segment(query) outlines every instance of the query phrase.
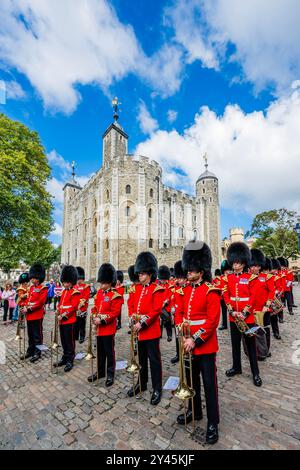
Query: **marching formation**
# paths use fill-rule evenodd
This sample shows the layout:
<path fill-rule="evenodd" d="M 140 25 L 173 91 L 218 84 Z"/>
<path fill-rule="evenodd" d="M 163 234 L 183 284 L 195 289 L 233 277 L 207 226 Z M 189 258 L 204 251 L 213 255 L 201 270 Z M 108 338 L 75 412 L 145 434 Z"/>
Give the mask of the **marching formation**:
<path fill-rule="evenodd" d="M 227 330 L 229 324 L 232 352 L 232 361 L 226 373 L 229 378 L 242 373 L 241 349 L 242 345 L 250 364 L 254 385 L 260 387 L 262 383 L 258 363 L 271 356 L 271 330 L 276 340 L 281 340 L 279 324 L 283 322 L 283 310 L 286 302 L 289 314 L 293 316 L 293 276 L 285 258 L 269 259 L 258 249 L 250 250 L 246 244 L 241 242 L 232 243 L 228 248 L 227 257 L 212 279 L 212 259 L 210 247 L 202 241 L 190 241 L 184 249 L 182 258 L 170 270 L 168 266 L 159 266 L 155 257 L 151 252 L 142 252 L 137 256 L 135 264 L 128 268 L 128 276 L 131 283 L 127 299 L 130 340 L 130 358 L 127 370 L 132 379 L 132 385 L 127 392 L 128 397 L 139 398 L 149 386 L 150 378 L 152 391 L 150 403 L 154 406 L 160 402 L 162 395 L 162 368 L 160 341 L 165 331 L 169 343 L 175 333 L 176 350 L 171 362 L 179 365 L 179 384 L 172 394 L 184 403 L 183 413 L 177 417 L 177 423 L 184 426 L 191 433 L 195 431 L 195 421 L 202 420 L 201 380 L 206 403 L 207 421 L 206 441 L 210 444 L 217 443 L 219 419 L 218 386 L 216 361 L 218 350 L 218 330 Z M 113 387 L 116 367 L 115 346 L 115 335 L 121 324 L 121 314 L 124 301 L 124 274 L 109 263 L 104 263 L 99 268 L 97 280 L 99 287 L 90 310 L 87 359 L 91 361 L 91 374 L 86 379 L 91 383 L 105 377 L 107 387 Z M 66 373 L 72 370 L 75 357 L 76 341 L 83 343 L 86 337 L 86 326 L 91 287 L 85 282 L 84 268 L 66 265 L 62 270 L 60 280 L 63 287 L 55 312 L 54 329 L 51 335 L 51 367 L 53 371 L 63 366 Z M 17 335 L 20 360 L 35 363 L 40 359 L 43 342 L 43 321 L 48 288 L 45 284 L 45 268 L 37 262 L 25 273 L 20 276 L 17 297 L 19 312 Z M 25 351 L 25 335 L 20 334 L 27 324 L 28 346 Z M 56 349 L 57 361 L 52 363 L 52 352 Z M 58 359 L 59 332 L 62 355 Z"/>

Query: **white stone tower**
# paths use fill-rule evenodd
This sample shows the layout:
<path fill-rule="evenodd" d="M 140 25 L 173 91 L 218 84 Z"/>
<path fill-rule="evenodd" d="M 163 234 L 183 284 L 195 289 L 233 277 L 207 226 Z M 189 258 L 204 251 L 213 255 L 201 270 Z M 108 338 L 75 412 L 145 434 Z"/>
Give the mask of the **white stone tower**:
<path fill-rule="evenodd" d="M 197 225 L 200 226 L 200 231 L 199 238 L 206 242 L 211 248 L 213 260 L 213 270 L 219 268 L 221 260 L 220 237 L 220 217 L 218 179 L 216 175 L 208 170 L 207 155 L 204 156 L 205 164 L 205 172 L 200 175 L 196 183 L 196 195 L 197 215 L 198 221 Z"/>

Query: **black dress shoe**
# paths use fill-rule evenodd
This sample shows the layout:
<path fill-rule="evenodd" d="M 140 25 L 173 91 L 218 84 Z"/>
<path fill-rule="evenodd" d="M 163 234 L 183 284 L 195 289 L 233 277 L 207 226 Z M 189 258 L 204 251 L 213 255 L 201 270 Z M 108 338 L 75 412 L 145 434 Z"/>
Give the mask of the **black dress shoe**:
<path fill-rule="evenodd" d="M 140 393 L 140 389 L 139 384 L 136 384 L 134 388 L 132 387 L 128 390 L 127 395 L 129 397 L 133 397 L 134 395 L 138 395 Z M 142 386 L 141 388 L 141 392 L 145 391 L 146 389 L 147 391 L 147 386 L 145 387 Z"/>
<path fill-rule="evenodd" d="M 218 440 L 218 426 L 213 424 L 209 424 L 209 422 L 207 426 L 206 441 L 207 443 L 213 445 L 211 444 L 215 444 Z"/>
<path fill-rule="evenodd" d="M 97 373 L 93 373 L 95 374 L 89 376 L 87 380 L 89 381 L 87 382 L 92 382 L 90 383 L 97 381 L 98 377 L 99 379 L 105 377 L 105 375 L 97 375 Z"/>
<path fill-rule="evenodd" d="M 259 375 L 255 375 L 257 376 L 253 376 L 253 382 L 255 386 L 260 387 L 262 385 L 262 381 Z"/>
<path fill-rule="evenodd" d="M 294 304 L 291 306 L 294 308 L 298 308 L 298 306 Z"/>
<path fill-rule="evenodd" d="M 225 374 L 226 374 L 227 377 L 232 377 L 239 374 L 242 374 L 242 371 L 241 370 L 237 370 L 233 368 L 229 369 L 228 369 Z"/>
<path fill-rule="evenodd" d="M 68 362 L 65 367 L 64 369 L 64 373 L 65 371 L 66 373 L 72 370 L 73 368 L 73 364 L 69 362 Z"/>
<path fill-rule="evenodd" d="M 121 325 L 117 325 L 117 330 L 121 329 Z"/>
<path fill-rule="evenodd" d="M 280 334 L 274 334 L 275 339 L 280 340 L 281 340 L 281 338 Z"/>
<path fill-rule="evenodd" d="M 178 363 L 179 361 L 179 356 L 177 355 L 171 359 L 171 363 L 174 364 Z"/>
<path fill-rule="evenodd" d="M 222 326 L 217 329 L 221 331 L 223 330 L 226 330 L 228 328 L 226 327 L 222 325 Z"/>
<path fill-rule="evenodd" d="M 106 387 L 109 387 L 113 385 L 114 381 L 114 379 L 112 378 L 108 378 L 105 383 Z"/>
<path fill-rule="evenodd" d="M 30 362 L 33 363 L 37 362 L 41 357 L 41 353 L 36 353 L 31 357 Z"/>
<path fill-rule="evenodd" d="M 63 359 L 62 359 L 58 362 L 53 364 L 53 366 L 54 368 L 61 367 L 65 365 L 66 365 L 66 361 Z"/>
<path fill-rule="evenodd" d="M 271 357 L 272 355 L 270 351 L 267 356 L 267 357 Z"/>
<path fill-rule="evenodd" d="M 33 356 L 33 353 L 26 352 L 25 355 L 21 355 L 20 358 L 20 360 L 25 360 Z"/>
<path fill-rule="evenodd" d="M 150 401 L 151 405 L 155 405 L 154 406 L 158 404 L 161 400 L 162 392 L 157 390 L 154 390 L 152 394 L 152 396 Z"/>
<path fill-rule="evenodd" d="M 283 319 L 279 318 L 279 323 L 282 323 L 280 324 L 284 323 Z"/>
<path fill-rule="evenodd" d="M 172 341 L 172 337 L 170 336 L 167 337 L 167 342 L 171 342 Z"/>
<path fill-rule="evenodd" d="M 183 414 L 181 414 L 177 416 L 177 423 L 181 425 L 185 425 L 185 415 Z M 186 415 L 186 422 L 187 424 L 191 422 L 192 422 L 192 412 L 191 410 L 187 410 Z M 202 414 L 196 415 L 195 413 L 194 419 L 197 421 L 202 419 L 203 417 L 203 415 Z"/>

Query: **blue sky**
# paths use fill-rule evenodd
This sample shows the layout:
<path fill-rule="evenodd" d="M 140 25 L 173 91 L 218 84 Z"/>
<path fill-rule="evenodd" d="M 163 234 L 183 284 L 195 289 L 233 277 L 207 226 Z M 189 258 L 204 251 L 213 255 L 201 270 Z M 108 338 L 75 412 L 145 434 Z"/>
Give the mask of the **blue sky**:
<path fill-rule="evenodd" d="M 0 106 L 0 111 L 38 131 L 49 157 L 52 173 L 49 189 L 54 196 L 56 228 L 50 239 L 59 244 L 62 218 L 61 187 L 70 174 L 70 161 L 76 160 L 76 172 L 82 183 L 101 166 L 101 135 L 112 120 L 111 97 L 118 96 L 121 102 L 120 122 L 130 137 L 129 151 L 145 154 L 158 161 L 163 166 L 166 183 L 192 192 L 197 176 L 203 171 L 203 153 L 208 152 L 210 170 L 216 173 L 220 181 L 222 238 L 227 236 L 230 227 L 241 226 L 248 230 L 255 213 L 284 206 L 297 211 L 300 198 L 298 185 L 290 182 L 299 166 L 299 138 L 295 123 L 300 119 L 300 35 L 294 12 L 299 10 L 299 2 L 292 0 L 275 3 L 265 0 L 263 7 L 257 0 L 242 3 L 236 0 L 189 0 L 145 2 L 141 0 L 78 0 L 76 11 L 69 0 L 62 2 L 46 0 L 39 5 L 29 0 L 26 6 L 17 6 L 8 1 L 0 6 L 0 80 L 6 84 L 6 103 Z M 282 183 L 282 174 L 286 174 L 286 182 Z M 59 21 L 68 17 L 68 22 Z M 187 177 L 179 176 L 184 171 Z"/>

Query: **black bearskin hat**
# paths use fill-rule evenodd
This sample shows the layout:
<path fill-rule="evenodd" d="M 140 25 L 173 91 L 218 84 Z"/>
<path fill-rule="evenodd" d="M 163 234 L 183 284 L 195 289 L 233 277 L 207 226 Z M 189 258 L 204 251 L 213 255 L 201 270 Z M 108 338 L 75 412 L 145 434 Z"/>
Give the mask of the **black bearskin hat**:
<path fill-rule="evenodd" d="M 174 270 L 174 269 L 172 266 L 170 269 L 170 277 L 175 277 Z"/>
<path fill-rule="evenodd" d="M 100 267 L 98 271 L 98 275 L 97 282 L 102 283 L 107 283 L 112 284 L 113 288 L 116 284 L 117 280 L 117 273 L 115 269 L 112 264 L 108 263 L 103 263 Z"/>
<path fill-rule="evenodd" d="M 282 257 L 278 257 L 277 259 L 280 264 L 281 267 L 286 267 L 285 260 L 286 259 Z"/>
<path fill-rule="evenodd" d="M 117 280 L 122 284 L 124 280 L 124 275 L 122 271 L 118 270 L 117 271 Z"/>
<path fill-rule="evenodd" d="M 151 275 L 152 282 L 156 281 L 158 270 L 158 266 L 156 257 L 150 252 L 142 252 L 137 256 L 135 264 L 135 273 L 139 274 L 143 272 Z"/>
<path fill-rule="evenodd" d="M 45 278 L 46 275 L 44 266 L 43 265 L 39 263 L 36 263 L 32 265 L 29 270 L 29 279 L 33 279 L 34 278 L 38 279 L 40 283 L 44 282 Z"/>
<path fill-rule="evenodd" d="M 62 283 L 66 282 L 70 283 L 74 286 L 77 282 L 78 278 L 78 274 L 77 270 L 74 266 L 70 265 L 65 265 L 67 266 L 64 266 L 61 273 L 61 277 L 60 279 Z"/>
<path fill-rule="evenodd" d="M 274 258 L 273 257 L 271 261 L 272 263 L 272 269 L 276 270 L 280 270 L 281 266 L 279 261 L 277 260 L 279 259 Z"/>
<path fill-rule="evenodd" d="M 78 279 L 80 280 L 84 280 L 85 278 L 85 272 L 83 268 L 78 266 L 79 267 L 76 267 L 78 274 Z"/>
<path fill-rule="evenodd" d="M 234 262 L 238 262 L 244 264 L 246 268 L 247 267 L 249 266 L 251 257 L 250 250 L 248 246 L 243 242 L 234 242 L 228 247 L 227 254 L 227 260 L 230 266 L 232 266 Z"/>
<path fill-rule="evenodd" d="M 285 258 L 285 267 L 289 268 L 287 267 L 289 267 L 289 263 L 288 259 Z"/>
<path fill-rule="evenodd" d="M 220 269 L 216 269 L 214 274 L 216 275 L 214 276 L 221 276 L 221 270 Z"/>
<path fill-rule="evenodd" d="M 138 282 L 138 276 L 135 272 L 135 267 L 136 266 L 132 265 L 130 266 L 129 266 L 128 270 L 128 274 L 129 278 L 132 283 Z"/>
<path fill-rule="evenodd" d="M 171 276 L 171 274 L 170 270 L 167 265 L 163 265 L 159 267 L 158 272 L 158 279 L 161 280 L 169 280 Z"/>
<path fill-rule="evenodd" d="M 28 283 L 30 279 L 29 280 L 29 276 L 28 272 L 23 272 L 25 273 L 22 273 L 19 277 L 18 283 L 20 284 L 27 283 Z"/>
<path fill-rule="evenodd" d="M 182 263 L 182 267 L 186 272 L 191 271 L 199 272 L 202 271 L 206 272 L 211 271 L 212 261 L 211 250 L 205 242 L 199 241 L 190 241 L 185 247 L 183 252 Z"/>
<path fill-rule="evenodd" d="M 181 260 L 180 260 L 176 262 L 174 266 L 174 274 L 176 278 L 186 278 L 186 272 L 184 272 L 182 268 L 182 264 Z"/>
<path fill-rule="evenodd" d="M 229 271 L 231 270 L 231 266 L 229 264 L 227 260 L 223 260 L 221 264 L 221 273 L 223 274 L 226 272 L 224 271 Z"/>
<path fill-rule="evenodd" d="M 261 250 L 259 249 L 254 248 L 250 250 L 251 254 L 250 266 L 260 266 L 260 268 L 263 268 L 265 264 L 265 256 Z"/>
<path fill-rule="evenodd" d="M 265 258 L 265 261 L 264 270 L 273 271 L 271 270 L 276 268 L 273 268 L 272 260 L 269 258 Z"/>

